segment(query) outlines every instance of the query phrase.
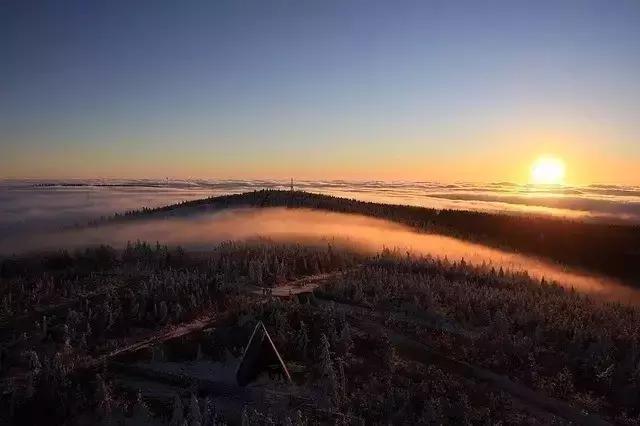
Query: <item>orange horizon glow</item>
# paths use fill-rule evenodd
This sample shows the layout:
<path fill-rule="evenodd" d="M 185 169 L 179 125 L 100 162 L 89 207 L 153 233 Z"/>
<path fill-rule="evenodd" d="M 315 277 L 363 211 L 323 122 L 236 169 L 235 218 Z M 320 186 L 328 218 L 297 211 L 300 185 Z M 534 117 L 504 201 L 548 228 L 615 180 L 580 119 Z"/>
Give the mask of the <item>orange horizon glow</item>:
<path fill-rule="evenodd" d="M 249 179 L 340 180 L 418 181 L 459 182 L 509 182 L 521 184 L 536 183 L 531 174 L 532 161 L 539 157 L 540 151 L 555 152 L 555 157 L 563 159 L 566 171 L 560 183 L 570 185 L 607 184 L 640 185 L 640 169 L 634 157 L 625 158 L 598 150 L 588 150 L 582 145 L 569 139 L 563 143 L 541 144 L 527 138 L 518 146 L 498 141 L 493 149 L 485 149 L 480 153 L 471 151 L 431 154 L 427 152 L 400 151 L 389 155 L 384 147 L 377 147 L 364 162 L 359 152 L 348 151 L 322 153 L 320 149 L 316 151 L 283 154 L 275 152 L 248 153 L 244 158 L 232 158 L 209 148 L 198 155 L 173 151 L 141 153 L 133 152 L 125 158 L 101 152 L 101 161 L 96 164 L 93 152 L 60 153 L 54 152 L 46 157 L 46 161 L 35 163 L 28 157 L 16 158 L 12 162 L 0 160 L 0 179 L 143 179 Z"/>

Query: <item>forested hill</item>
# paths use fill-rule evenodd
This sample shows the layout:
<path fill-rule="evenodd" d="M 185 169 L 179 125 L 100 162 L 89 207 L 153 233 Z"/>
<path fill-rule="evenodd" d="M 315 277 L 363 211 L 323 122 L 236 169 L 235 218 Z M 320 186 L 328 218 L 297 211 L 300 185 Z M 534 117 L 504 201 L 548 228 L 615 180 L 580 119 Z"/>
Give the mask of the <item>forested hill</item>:
<path fill-rule="evenodd" d="M 417 229 L 440 233 L 528 254 L 536 255 L 571 266 L 616 277 L 635 285 L 640 285 L 640 226 L 633 225 L 597 223 L 534 215 L 514 215 L 452 210 L 442 210 L 413 206 L 375 203 L 299 191 L 262 190 L 252 192 L 201 199 L 153 209 L 146 208 L 117 215 L 105 220 L 109 222 L 145 218 L 171 216 L 182 216 L 230 208 L 247 207 L 276 207 L 309 208 L 335 212 L 358 214 L 395 221 Z M 106 222 L 102 220 L 91 224 L 96 225 Z"/>

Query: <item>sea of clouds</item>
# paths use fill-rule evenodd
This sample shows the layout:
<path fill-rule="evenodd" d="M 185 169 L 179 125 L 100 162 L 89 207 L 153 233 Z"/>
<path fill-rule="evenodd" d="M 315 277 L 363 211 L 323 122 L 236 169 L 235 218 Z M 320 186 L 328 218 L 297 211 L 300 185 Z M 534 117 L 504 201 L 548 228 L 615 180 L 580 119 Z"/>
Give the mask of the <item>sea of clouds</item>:
<path fill-rule="evenodd" d="M 456 209 L 498 212 L 552 215 L 586 220 L 640 223 L 640 187 L 607 185 L 575 186 L 538 186 L 503 183 L 480 184 L 466 183 L 443 184 L 432 182 L 411 182 L 295 181 L 294 185 L 296 189 L 364 200 L 398 204 L 407 204 L 444 209 Z M 26 232 L 32 232 L 83 223 L 101 216 L 146 207 L 156 207 L 199 198 L 271 188 L 287 189 L 291 182 L 272 180 L 78 180 L 56 181 L 32 180 L 0 180 L 0 236 Z"/>
<path fill-rule="evenodd" d="M 360 249 L 374 252 L 384 247 L 401 248 L 419 253 L 456 259 L 463 258 L 474 263 L 486 262 L 517 270 L 526 270 L 534 276 L 556 280 L 562 285 L 616 300 L 640 302 L 640 293 L 606 277 L 589 275 L 536 259 L 438 235 L 417 233 L 401 225 L 377 219 L 333 213 L 276 208 L 264 209 L 237 209 L 186 218 L 156 219 L 105 225 L 95 228 L 73 228 L 98 217 L 145 207 L 156 207 L 193 199 L 270 188 L 288 188 L 290 183 L 278 181 L 176 181 L 131 180 L 97 181 L 5 181 L 0 183 L 0 255 L 63 248 L 78 248 L 89 245 L 106 244 L 121 248 L 127 241 L 142 240 L 177 245 L 194 249 L 207 249 L 222 241 L 263 237 L 293 241 L 334 239 L 347 241 Z M 640 188 L 611 186 L 567 187 L 538 187 L 507 184 L 441 184 L 425 182 L 377 182 L 305 181 L 293 183 L 296 189 L 373 201 L 419 205 L 428 207 L 508 212 L 514 214 L 532 213 L 564 216 L 587 220 L 640 223 Z"/>

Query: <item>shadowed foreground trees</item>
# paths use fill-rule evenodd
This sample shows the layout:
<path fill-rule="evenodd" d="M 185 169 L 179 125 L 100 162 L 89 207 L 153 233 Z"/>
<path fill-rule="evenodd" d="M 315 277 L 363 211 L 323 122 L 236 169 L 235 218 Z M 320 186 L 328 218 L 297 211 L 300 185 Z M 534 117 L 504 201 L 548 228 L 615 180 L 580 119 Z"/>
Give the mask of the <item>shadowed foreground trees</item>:
<path fill-rule="evenodd" d="M 235 423 L 244 419 L 246 424 L 359 422 L 415 424 L 446 423 L 562 424 L 587 414 L 631 425 L 638 421 L 640 401 L 640 311 L 637 307 L 608 303 L 564 289 L 552 283 L 534 281 L 525 274 L 457 261 L 412 256 L 387 250 L 369 258 L 332 244 L 310 246 L 258 240 L 244 243 L 226 242 L 207 252 L 186 252 L 180 249 L 142 243 L 130 244 L 120 252 L 104 246 L 81 251 L 8 258 L 0 264 L 2 311 L 0 322 L 1 383 L 0 418 L 16 424 L 70 424 L 143 421 L 152 424 L 213 419 Z M 198 340 L 188 358 L 197 362 L 233 352 L 237 356 L 258 321 L 263 321 L 292 374 L 303 403 L 275 413 L 268 405 L 248 405 L 241 413 L 214 407 L 218 396 L 202 387 L 182 389 L 162 406 L 144 396 L 145 389 L 122 390 L 109 367 L 117 352 L 164 333 L 178 332 L 194 324 L 221 330 L 213 340 Z M 303 277 L 318 277 L 320 286 L 313 295 L 278 298 L 249 291 L 257 285 L 276 286 Z M 166 362 L 161 346 L 148 348 L 154 362 Z M 547 413 L 546 406 L 559 407 Z"/>

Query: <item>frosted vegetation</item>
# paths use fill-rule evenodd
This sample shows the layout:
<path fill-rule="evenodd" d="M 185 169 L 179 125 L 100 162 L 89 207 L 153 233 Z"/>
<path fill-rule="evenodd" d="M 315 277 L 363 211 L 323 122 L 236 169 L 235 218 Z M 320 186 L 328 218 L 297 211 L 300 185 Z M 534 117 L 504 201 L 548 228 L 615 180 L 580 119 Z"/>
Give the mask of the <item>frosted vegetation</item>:
<path fill-rule="evenodd" d="M 5 258 L 0 265 L 2 385 L 6 397 L 2 401 L 3 420 L 24 423 L 96 422 L 174 424 L 182 419 L 192 424 L 266 424 L 357 423 L 503 423 L 560 424 L 589 415 L 632 425 L 640 419 L 640 310 L 636 307 L 607 303 L 519 273 L 478 265 L 386 250 L 375 255 L 365 255 L 330 243 L 310 245 L 259 240 L 240 243 L 228 241 L 207 252 L 186 252 L 182 249 L 134 242 L 121 251 L 104 246 L 78 251 Z M 306 372 L 297 385 L 320 396 L 298 408 L 274 412 L 265 406 L 246 405 L 240 412 L 225 410 L 200 388 L 184 389 L 165 405 L 153 405 L 141 394 L 120 390 L 108 363 L 129 346 L 166 332 L 176 333 L 197 321 L 224 319 L 244 341 L 257 321 L 263 319 L 287 363 L 298 365 Z M 313 297 L 284 300 L 255 296 L 245 291 L 255 286 L 276 287 L 304 277 L 323 277 Z M 208 356 L 206 345 L 193 354 L 193 360 Z M 522 397 L 521 388 L 532 391 L 534 396 Z"/>
<path fill-rule="evenodd" d="M 351 213 L 383 219 L 407 225 L 418 231 L 427 231 L 460 238 L 526 254 L 534 255 L 570 266 L 622 279 L 638 286 L 640 273 L 640 226 L 627 224 L 591 223 L 575 220 L 534 215 L 509 215 L 457 210 L 445 210 L 405 205 L 396 205 L 362 201 L 299 191 L 260 190 L 246 193 L 208 198 L 180 203 L 158 208 L 146 208 L 116 215 L 92 223 L 97 225 L 106 222 L 128 222 L 134 219 L 185 217 L 200 213 L 208 213 L 236 207 L 282 207 L 303 208 L 342 213 Z"/>

